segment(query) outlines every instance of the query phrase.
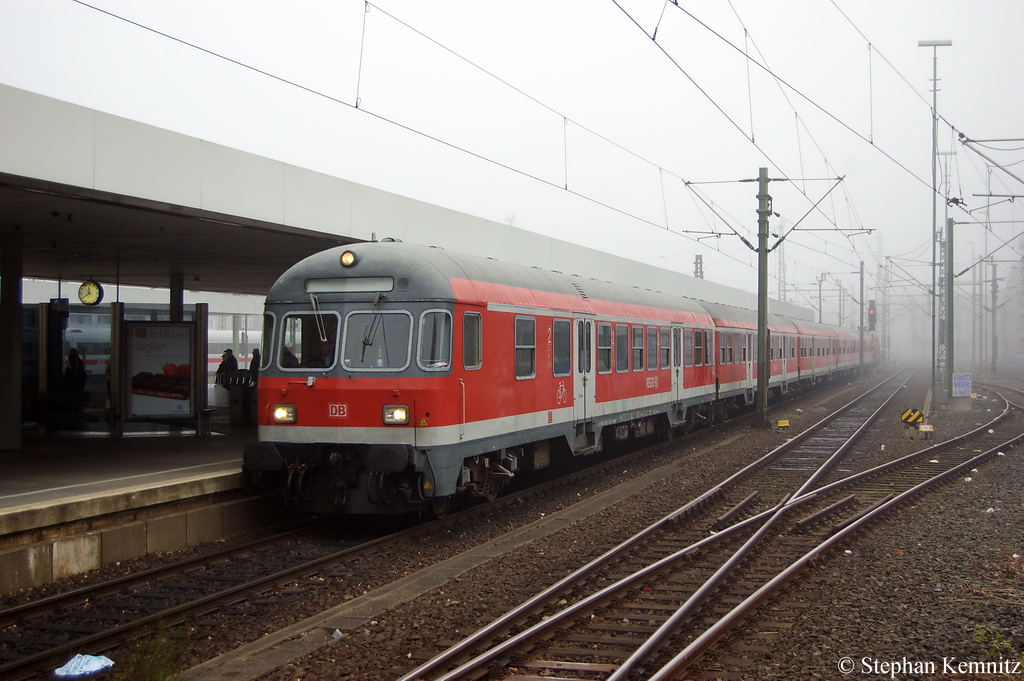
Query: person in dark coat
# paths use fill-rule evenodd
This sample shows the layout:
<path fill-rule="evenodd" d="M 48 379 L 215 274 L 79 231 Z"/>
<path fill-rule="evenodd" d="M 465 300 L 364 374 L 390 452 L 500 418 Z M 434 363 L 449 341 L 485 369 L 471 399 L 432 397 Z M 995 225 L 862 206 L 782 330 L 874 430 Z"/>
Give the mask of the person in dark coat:
<path fill-rule="evenodd" d="M 252 351 L 251 360 L 249 366 L 249 370 L 251 374 L 254 386 L 258 381 L 259 374 L 261 363 L 261 355 L 259 349 L 257 348 Z"/>
<path fill-rule="evenodd" d="M 68 362 L 63 374 L 62 380 L 62 384 L 65 389 L 74 392 L 80 392 L 84 390 L 86 384 L 87 376 L 84 362 L 80 356 L 76 348 L 71 348 L 68 353 Z"/>
<path fill-rule="evenodd" d="M 216 373 L 216 383 L 221 385 L 226 388 L 227 386 L 227 379 L 230 374 L 238 370 L 238 363 L 231 348 L 225 350 L 222 356 L 222 361 L 219 366 Z"/>

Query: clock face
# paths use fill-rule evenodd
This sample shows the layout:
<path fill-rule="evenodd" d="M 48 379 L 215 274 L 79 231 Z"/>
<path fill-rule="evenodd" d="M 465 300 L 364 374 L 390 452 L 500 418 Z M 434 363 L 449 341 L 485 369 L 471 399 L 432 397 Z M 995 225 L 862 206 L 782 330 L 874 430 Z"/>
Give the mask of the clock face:
<path fill-rule="evenodd" d="M 103 290 L 99 283 L 90 280 L 81 284 L 79 291 L 79 298 L 82 303 L 88 305 L 96 305 L 102 300 L 103 294 Z"/>

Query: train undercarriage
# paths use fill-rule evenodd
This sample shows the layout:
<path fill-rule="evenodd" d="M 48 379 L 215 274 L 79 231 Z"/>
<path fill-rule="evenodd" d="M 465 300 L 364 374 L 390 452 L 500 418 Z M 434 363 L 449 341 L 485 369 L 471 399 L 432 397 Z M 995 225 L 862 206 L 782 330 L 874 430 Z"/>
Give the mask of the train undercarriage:
<path fill-rule="evenodd" d="M 322 514 L 401 514 L 427 511 L 440 516 L 475 500 L 493 500 L 517 474 L 543 469 L 561 459 L 573 459 L 645 439 L 668 439 L 724 421 L 753 409 L 755 395 L 747 390 L 712 401 L 672 405 L 668 411 L 648 413 L 605 425 L 589 423 L 577 425 L 574 435 L 553 437 L 457 459 L 458 454 L 441 450 L 422 451 L 399 445 L 354 445 L 275 443 L 263 442 L 246 447 L 244 467 L 248 483 L 256 489 L 277 491 L 287 504 L 304 512 Z M 773 403 L 807 386 L 795 382 L 772 388 L 769 399 Z"/>

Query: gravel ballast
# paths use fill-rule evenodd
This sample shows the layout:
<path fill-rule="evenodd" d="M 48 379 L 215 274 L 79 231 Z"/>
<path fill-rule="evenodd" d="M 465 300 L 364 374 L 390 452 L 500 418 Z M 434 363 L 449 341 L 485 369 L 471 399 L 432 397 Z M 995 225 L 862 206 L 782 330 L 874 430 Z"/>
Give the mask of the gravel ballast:
<path fill-rule="evenodd" d="M 870 529 L 852 540 L 850 557 L 840 552 L 823 560 L 778 598 L 807 604 L 785 637 L 752 640 L 766 652 L 743 652 L 749 663 L 727 678 L 843 678 L 837 666 L 845 656 L 857 665 L 854 672 L 862 676 L 864 661 L 935 660 L 942 671 L 943 656 L 970 661 L 984 660 L 986 648 L 974 640 L 975 626 L 984 625 L 1018 645 L 1022 637 L 1022 618 L 1010 604 L 984 600 L 1017 566 L 1012 554 L 1024 552 L 1021 539 L 1021 485 L 1024 479 L 1019 453 L 1011 452 L 985 465 L 969 482 L 956 481 L 923 498 L 896 519 Z M 739 463 L 735 445 L 710 452 L 684 467 L 692 474 L 659 485 L 587 521 L 579 523 L 512 555 L 505 555 L 416 600 L 386 612 L 361 629 L 347 632 L 342 639 L 266 677 L 275 681 L 298 679 L 395 679 L 435 651 L 437 642 L 452 643 L 533 594 L 541 584 L 551 583 L 676 506 L 677 499 L 690 499 Z M 865 460 L 895 458 L 923 446 L 906 438 L 898 421 L 863 446 L 858 456 Z M 968 413 L 945 413 L 935 420 L 940 441 L 988 419 L 983 405 Z M 807 425 L 854 395 L 850 391 L 779 416 Z M 767 449 L 770 435 L 751 430 L 743 439 L 744 451 Z M 691 671 L 693 678 L 715 678 L 713 659 Z M 924 402 L 919 386 L 907 400 L 910 405 Z M 752 631 L 738 630 L 732 641 L 743 642 Z"/>

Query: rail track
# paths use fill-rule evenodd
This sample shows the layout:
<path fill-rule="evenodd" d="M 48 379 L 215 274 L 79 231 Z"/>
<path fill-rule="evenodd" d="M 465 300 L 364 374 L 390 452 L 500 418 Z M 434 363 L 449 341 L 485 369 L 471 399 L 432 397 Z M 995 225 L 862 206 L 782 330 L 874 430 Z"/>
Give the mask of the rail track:
<path fill-rule="evenodd" d="M 280 536 L 129 577 L 0 612 L 0 679 L 29 678 L 60 663 L 75 652 L 103 652 L 157 624 L 169 626 L 192 619 L 203 613 L 232 604 L 275 600 L 267 591 L 313 573 L 340 574 L 347 569 L 343 566 L 379 548 L 460 525 L 478 514 L 492 513 L 504 504 L 521 504 L 524 497 L 544 494 L 568 481 L 560 478 L 499 500 L 492 505 L 478 507 L 369 542 L 352 541 L 350 545 L 320 538 L 316 551 L 307 546 L 297 549 L 293 546 L 294 536 Z M 806 434 L 795 438 L 775 454 L 767 455 L 691 507 L 691 511 L 727 530 L 729 513 L 759 516 L 772 506 L 780 490 L 797 483 L 811 458 L 836 460 L 822 444 L 822 437 L 841 437 Z M 660 444 L 576 474 L 568 480 L 603 475 L 607 467 L 618 468 L 661 451 L 672 451 L 681 441 Z M 691 533 L 676 540 L 676 549 L 706 537 L 706 532 Z M 852 424 L 844 418 L 832 419 L 835 431 L 849 433 Z M 754 470 L 762 470 L 767 477 L 760 486 L 750 478 Z M 687 446 L 696 445 L 706 434 L 686 438 Z M 871 412 L 862 399 L 849 408 Z M 782 455 L 798 446 L 804 447 L 801 454 Z M 741 542 L 745 537 L 741 531 L 731 542 Z M 723 540 L 738 530 L 722 531 Z M 735 499 L 752 497 L 741 506 Z M 876 407 L 884 398 L 876 398 Z"/>
<path fill-rule="evenodd" d="M 694 660 L 797 575 L 801 569 L 883 513 L 944 480 L 961 475 L 1024 438 L 1010 421 L 1012 407 L 1006 401 L 995 419 L 967 435 L 825 484 L 824 480 L 899 391 L 900 378 L 893 377 L 883 398 L 877 389 L 722 483 L 402 677 L 402 681 L 487 677 L 491 668 L 504 678 L 675 678 Z"/>

